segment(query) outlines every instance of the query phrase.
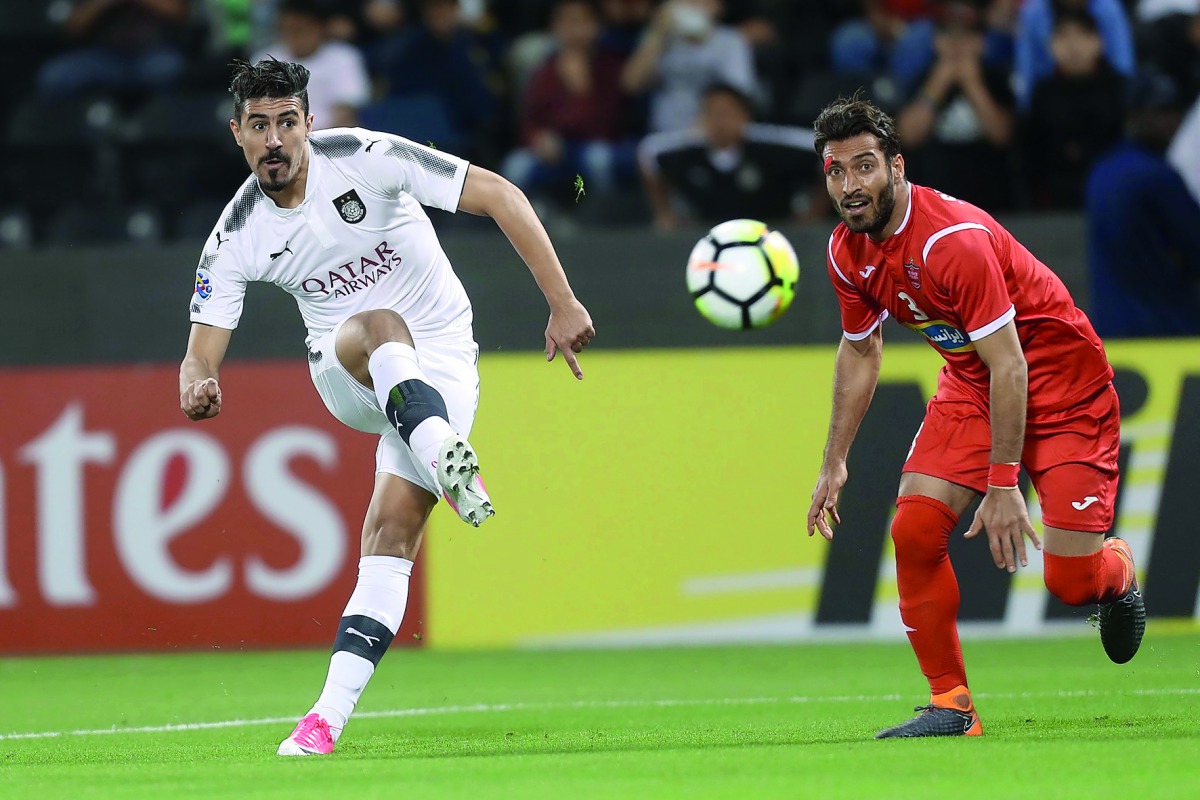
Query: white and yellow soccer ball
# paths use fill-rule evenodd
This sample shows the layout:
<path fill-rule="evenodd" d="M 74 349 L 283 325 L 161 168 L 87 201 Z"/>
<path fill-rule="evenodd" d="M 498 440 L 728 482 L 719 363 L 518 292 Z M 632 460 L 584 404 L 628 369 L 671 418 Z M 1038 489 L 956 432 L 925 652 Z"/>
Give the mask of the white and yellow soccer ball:
<path fill-rule="evenodd" d="M 756 220 L 737 219 L 724 222 L 712 228 L 693 248 L 687 264 L 687 286 L 700 313 L 713 323 L 723 328 L 744 329 L 763 327 L 775 321 L 791 305 L 799 275 L 798 260 L 792 247 L 781 233 Z"/>

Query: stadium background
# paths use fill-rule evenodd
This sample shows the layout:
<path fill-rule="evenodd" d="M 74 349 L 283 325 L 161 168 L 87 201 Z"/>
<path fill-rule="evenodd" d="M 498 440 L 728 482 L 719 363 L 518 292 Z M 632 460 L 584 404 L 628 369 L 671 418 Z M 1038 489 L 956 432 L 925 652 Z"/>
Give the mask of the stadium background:
<path fill-rule="evenodd" d="M 746 333 L 715 330 L 696 314 L 682 285 L 682 261 L 697 230 L 669 236 L 642 231 L 596 230 L 558 238 L 560 252 L 603 337 L 585 355 L 586 380 L 576 386 L 559 363 L 547 365 L 536 350 L 545 316 L 536 289 L 500 235 L 474 231 L 446 238 L 446 247 L 476 304 L 484 392 L 475 434 L 502 512 L 487 528 L 473 531 L 440 511 L 433 520 L 403 644 L 458 647 L 813 639 L 822 636 L 901 637 L 887 533 L 897 472 L 936 377 L 937 356 L 905 330 L 889 331 L 882 383 L 853 454 L 843 525 L 832 549 L 803 535 L 803 516 L 823 445 L 837 320 L 818 256 L 827 227 L 787 228 L 804 262 L 796 306 L 771 329 Z M 179 300 L 190 292 L 195 243 L 161 247 L 47 248 L 4 256 L 23 291 L 11 311 L 1 386 L 9 421 L 0 432 L 4 523 L 0 530 L 0 612 L 4 652 L 325 645 L 352 582 L 358 530 L 369 489 L 372 442 L 330 420 L 308 383 L 292 299 L 268 287 L 253 287 L 222 378 L 228 408 L 212 425 L 186 425 L 176 410 L 176 364 L 186 328 Z M 1108 343 L 1122 398 L 1124 472 L 1116 528 L 1135 548 L 1153 615 L 1195 616 L 1200 562 L 1187 521 L 1200 466 L 1200 343 L 1183 339 Z M 992 568 L 983 545 L 955 547 L 967 633 L 1083 630 L 1078 614 L 1047 600 L 1037 558 L 1013 579 Z M 1084 296 L 1086 284 L 1077 252 L 1078 219 L 1008 219 L 1012 229 Z M 78 632 L 67 640 L 53 633 L 59 620 Z"/>
<path fill-rule="evenodd" d="M 227 409 L 216 423 L 187 426 L 176 411 L 176 365 L 186 339 L 186 303 L 202 238 L 215 217 L 212 197 L 187 205 L 192 180 L 232 174 L 231 193 L 243 168 L 208 91 L 47 104 L 28 92 L 42 54 L 63 49 L 46 14 L 60 4 L 6 3 L 5 48 L 27 73 L 8 82 L 2 261 L 9 287 L 0 375 L 6 420 L 0 441 L 0 653 L 326 646 L 352 580 L 359 524 L 369 489 L 371 441 L 336 426 L 319 405 L 304 370 L 301 327 L 290 297 L 254 286 L 223 377 Z M 770 330 L 739 334 L 712 329 L 692 309 L 683 285 L 683 262 L 702 225 L 664 233 L 628 216 L 640 203 L 590 196 L 549 210 L 551 230 L 577 293 L 593 314 L 600 337 L 583 359 L 588 380 L 575 386 L 561 365 L 541 363 L 542 301 L 512 249 L 485 223 L 437 217 L 444 244 L 475 303 L 484 392 L 475 434 L 501 514 L 482 531 L 468 530 L 439 510 L 433 521 L 401 643 L 450 648 L 902 637 L 886 533 L 897 472 L 935 378 L 938 357 L 907 334 L 890 327 L 881 388 L 854 452 L 841 532 L 832 548 L 801 533 L 824 437 L 838 315 L 822 266 L 829 218 L 783 225 L 801 258 L 802 280 L 794 308 Z M 1122 398 L 1124 475 L 1116 529 L 1135 549 L 1152 616 L 1189 618 L 1200 614 L 1200 562 L 1188 511 L 1200 478 L 1200 341 L 1174 340 L 1108 341 Z M 955 547 L 967 635 L 1080 631 L 1081 616 L 1046 599 L 1037 558 L 1013 579 L 996 571 L 980 544 Z M 1017 210 L 1001 218 L 1089 307 L 1082 213 Z M 148 203 L 105 196 L 138 164 L 180 157 L 181 148 L 204 156 Z M 45 180 L 54 156 L 78 167 L 70 179 Z"/>

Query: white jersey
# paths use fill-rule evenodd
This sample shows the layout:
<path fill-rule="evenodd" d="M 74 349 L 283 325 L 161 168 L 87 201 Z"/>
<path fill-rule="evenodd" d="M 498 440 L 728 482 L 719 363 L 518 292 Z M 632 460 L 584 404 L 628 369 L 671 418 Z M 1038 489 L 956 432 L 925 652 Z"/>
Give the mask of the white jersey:
<path fill-rule="evenodd" d="M 283 209 L 263 193 L 255 176 L 251 175 L 224 211 L 204 249 L 197 271 L 190 321 L 234 330 L 241 315 L 247 281 L 276 283 L 294 296 L 308 331 L 307 345 L 355 312 L 388 308 L 403 316 L 415 338 L 471 337 L 471 305 L 443 250 L 422 204 L 455 212 L 469 168 L 466 161 L 394 135 L 365 130 L 340 128 L 312 133 L 309 140 L 309 164 L 305 198 L 296 209 Z"/>

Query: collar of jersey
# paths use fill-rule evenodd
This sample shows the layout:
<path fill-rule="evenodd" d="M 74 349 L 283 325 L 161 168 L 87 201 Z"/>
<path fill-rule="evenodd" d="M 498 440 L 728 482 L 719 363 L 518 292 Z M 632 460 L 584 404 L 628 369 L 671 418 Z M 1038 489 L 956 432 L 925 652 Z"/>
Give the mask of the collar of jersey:
<path fill-rule="evenodd" d="M 300 204 L 293 208 L 282 208 L 258 186 L 259 191 L 263 196 L 267 206 L 276 216 L 287 217 L 300 213 L 310 202 L 316 193 L 321 171 L 320 161 L 308 142 L 305 143 L 308 150 L 308 174 L 305 189 L 305 195 Z"/>
<path fill-rule="evenodd" d="M 908 202 L 904 216 L 900 225 L 895 232 L 880 244 L 884 249 L 890 250 L 896 248 L 903 240 L 903 235 L 906 231 L 912 213 L 915 200 L 915 186 L 909 182 L 909 195 Z"/>

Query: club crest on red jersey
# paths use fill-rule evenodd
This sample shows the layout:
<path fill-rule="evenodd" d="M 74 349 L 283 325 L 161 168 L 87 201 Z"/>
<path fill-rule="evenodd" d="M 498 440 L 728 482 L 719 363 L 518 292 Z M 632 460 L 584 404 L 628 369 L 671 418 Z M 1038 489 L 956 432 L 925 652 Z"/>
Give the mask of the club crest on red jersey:
<path fill-rule="evenodd" d="M 913 258 L 909 258 L 904 267 L 907 278 L 913 289 L 919 290 L 922 285 L 920 267 L 916 265 Z"/>

